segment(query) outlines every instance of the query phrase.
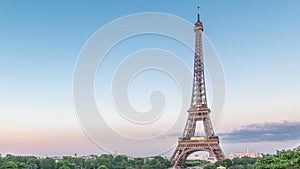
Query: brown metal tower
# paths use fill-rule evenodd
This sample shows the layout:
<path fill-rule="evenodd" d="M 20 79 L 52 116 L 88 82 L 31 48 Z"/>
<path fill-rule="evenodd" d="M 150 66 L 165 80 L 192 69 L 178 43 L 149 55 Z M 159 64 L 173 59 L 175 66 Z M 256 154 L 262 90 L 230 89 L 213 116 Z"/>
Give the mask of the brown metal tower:
<path fill-rule="evenodd" d="M 198 19 L 195 24 L 194 31 L 196 35 L 195 49 L 194 68 L 193 88 L 191 101 L 191 105 L 188 111 L 189 115 L 186 124 L 183 135 L 183 137 L 179 138 L 177 147 L 171 158 L 171 165 L 176 167 L 177 166 L 183 166 L 187 157 L 191 154 L 198 151 L 204 151 L 209 152 L 210 157 L 214 157 L 218 160 L 224 160 L 225 156 L 219 144 L 219 137 L 215 135 L 214 131 L 210 117 L 210 110 L 207 104 L 207 99 L 205 86 L 204 67 L 203 49 L 202 40 L 203 25 L 200 19 L 200 12 L 198 6 Z M 204 136 L 195 136 L 196 123 L 202 120 L 205 134 Z"/>

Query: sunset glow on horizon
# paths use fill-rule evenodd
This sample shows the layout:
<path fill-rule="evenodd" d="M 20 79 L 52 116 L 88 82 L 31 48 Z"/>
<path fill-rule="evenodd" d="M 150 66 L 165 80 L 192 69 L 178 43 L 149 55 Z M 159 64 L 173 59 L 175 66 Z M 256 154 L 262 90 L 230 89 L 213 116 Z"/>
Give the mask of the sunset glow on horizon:
<path fill-rule="evenodd" d="M 94 81 L 94 97 L 102 116 L 114 132 L 146 140 L 143 149 L 128 142 L 122 142 L 111 134 L 103 135 L 103 145 L 97 145 L 85 130 L 76 112 L 73 93 L 73 77 L 78 57 L 83 47 L 91 36 L 109 23 L 121 17 L 133 14 L 147 12 L 167 13 L 181 18 L 193 24 L 196 20 L 196 6 L 200 6 L 204 32 L 217 52 L 223 68 L 226 82 L 226 96 L 224 112 L 218 112 L 220 119 L 214 127 L 220 138 L 222 148 L 227 155 L 232 152 L 242 152 L 247 148 L 252 152 L 275 153 L 277 149 L 291 149 L 299 146 L 300 134 L 298 130 L 300 126 L 300 71 L 299 67 L 300 61 L 300 33 L 299 13 L 300 1 L 294 0 L 287 2 L 282 0 L 268 1 L 254 0 L 250 2 L 240 1 L 200 1 L 194 2 L 170 1 L 142 1 L 134 0 L 129 2 L 121 1 L 75 1 L 63 2 L 56 0 L 50 2 L 26 1 L 0 1 L 0 44 L 1 48 L 0 53 L 0 154 L 31 155 L 41 156 L 101 154 L 115 151 L 137 157 L 159 154 L 153 147 L 162 148 L 176 146 L 178 137 L 182 136 L 184 126 L 180 126 L 169 132 L 165 132 L 175 121 L 182 105 L 179 84 L 169 75 L 161 71 L 144 71 L 136 76 L 128 88 L 128 99 L 136 110 L 146 112 L 152 108 L 151 92 L 158 90 L 165 94 L 168 101 L 162 110 L 175 113 L 171 118 L 164 114 L 160 116 L 164 121 L 157 121 L 156 125 L 148 123 L 129 125 L 129 120 L 116 118 L 118 114 L 109 109 L 113 104 L 109 102 L 112 78 L 121 62 L 137 51 L 157 48 L 165 50 L 174 55 L 192 72 L 194 53 L 186 46 L 171 38 L 149 34 L 144 36 L 140 35 L 121 41 L 109 51 L 98 68 Z M 206 73 L 209 103 L 213 98 L 211 77 Z M 161 144 L 154 145 L 145 137 L 156 137 L 154 140 Z M 169 157 L 173 150 L 158 152 Z M 190 97 L 182 98 L 189 103 L 191 93 L 186 94 Z M 186 118 L 179 120 L 178 124 L 185 124 Z M 126 29 L 129 25 L 121 25 Z M 95 133 L 101 129 L 95 128 Z M 264 133 L 258 131 L 263 129 Z"/>

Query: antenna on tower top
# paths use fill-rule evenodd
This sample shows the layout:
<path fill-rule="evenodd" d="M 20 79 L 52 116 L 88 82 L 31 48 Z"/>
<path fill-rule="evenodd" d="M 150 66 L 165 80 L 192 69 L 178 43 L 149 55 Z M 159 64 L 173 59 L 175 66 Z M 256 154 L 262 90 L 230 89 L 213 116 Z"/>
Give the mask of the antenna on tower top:
<path fill-rule="evenodd" d="M 198 7 L 198 18 L 197 22 L 200 22 L 200 7 L 198 5 L 197 9 Z"/>

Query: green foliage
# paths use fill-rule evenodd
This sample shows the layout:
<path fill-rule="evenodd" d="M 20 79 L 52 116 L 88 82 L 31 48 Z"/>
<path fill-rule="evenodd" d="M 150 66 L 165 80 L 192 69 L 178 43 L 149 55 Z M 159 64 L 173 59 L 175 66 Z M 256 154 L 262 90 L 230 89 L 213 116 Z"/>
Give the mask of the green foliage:
<path fill-rule="evenodd" d="M 233 169 L 300 169 L 300 150 L 299 148 L 296 150 L 289 150 L 277 151 L 277 153 L 273 155 L 269 154 L 262 155 L 264 156 L 260 158 L 241 157 L 243 158 L 235 158 L 231 160 L 228 159 L 221 161 L 216 162 L 214 165 L 205 166 L 204 169 L 210 169 L 214 168 L 214 169 L 219 166 L 225 166 L 226 168 Z"/>
<path fill-rule="evenodd" d="M 152 169 L 152 166 L 149 164 L 144 164 L 142 167 L 142 169 Z"/>
<path fill-rule="evenodd" d="M 294 151 L 290 150 L 284 151 L 286 150 L 281 151 L 277 151 L 277 154 L 273 155 L 268 154 L 264 155 L 263 156 L 262 158 L 258 159 L 256 165 L 255 163 L 255 168 L 260 169 L 271 169 L 275 168 L 293 169 L 300 168 L 300 149 L 298 149 Z"/>
<path fill-rule="evenodd" d="M 136 158 L 134 159 L 135 167 L 141 168 L 144 164 L 144 159 L 140 158 Z"/>
<path fill-rule="evenodd" d="M 208 164 L 209 162 L 205 160 L 186 160 L 185 165 L 186 167 L 201 166 Z"/>
<path fill-rule="evenodd" d="M 27 167 L 28 166 L 24 163 L 17 162 L 18 169 L 26 169 Z"/>
<path fill-rule="evenodd" d="M 16 163 L 12 161 L 9 161 L 5 163 L 5 169 L 18 169 L 18 167 Z"/>
<path fill-rule="evenodd" d="M 27 161 L 26 162 L 27 165 L 38 165 L 38 161 L 36 157 L 28 157 Z"/>
<path fill-rule="evenodd" d="M 245 157 L 241 157 L 243 158 L 235 158 L 231 160 L 230 159 L 226 159 L 222 161 L 218 161 L 213 165 L 205 166 L 204 169 L 209 169 L 214 168 L 214 169 L 219 166 L 223 166 L 229 169 L 252 169 L 257 159 L 255 158 Z"/>
<path fill-rule="evenodd" d="M 84 167 L 85 165 L 85 160 L 81 158 L 77 158 L 68 156 L 64 156 L 63 159 L 56 162 L 56 168 L 58 169 L 62 167 L 68 167 L 70 169 L 76 169 L 76 167 L 81 168 L 79 167 Z"/>
<path fill-rule="evenodd" d="M 69 169 L 71 168 L 65 165 L 62 166 L 58 168 L 61 169 Z"/>
<path fill-rule="evenodd" d="M 216 169 L 216 166 L 214 165 L 208 165 L 203 168 L 205 169 Z"/>
<path fill-rule="evenodd" d="M 42 169 L 54 169 L 55 167 L 55 160 L 52 159 L 52 158 L 46 157 L 48 158 L 40 159 L 39 164 L 39 168 Z"/>
<path fill-rule="evenodd" d="M 100 156 L 95 159 L 90 159 L 86 160 L 82 158 L 78 158 L 66 156 L 62 159 L 55 162 L 55 160 L 51 158 L 47 158 L 39 159 L 35 157 L 31 156 L 19 156 L 7 155 L 4 157 L 0 157 L 0 169 L 78 169 L 82 168 L 87 169 L 166 169 L 170 167 L 170 162 L 167 160 L 159 156 L 154 157 L 145 159 L 141 158 L 128 159 L 128 157 L 120 155 L 121 156 L 114 157 L 111 155 L 105 154 Z M 205 161 L 197 160 L 187 160 L 185 164 L 189 167 L 200 165 L 206 165 L 203 169 L 214 169 L 219 166 L 223 166 L 229 169 L 300 169 L 300 149 L 298 149 L 293 151 L 292 150 L 280 151 L 273 155 L 267 154 L 263 155 L 263 157 L 259 158 L 241 157 L 243 158 L 226 159 L 222 161 L 219 161 L 214 164 L 210 165 Z"/>
<path fill-rule="evenodd" d="M 4 162 L 3 158 L 0 156 L 0 169 L 3 168 Z"/>
<path fill-rule="evenodd" d="M 105 165 L 102 165 L 97 168 L 98 169 L 107 169 L 109 168 Z"/>
<path fill-rule="evenodd" d="M 113 159 L 109 158 L 106 158 L 101 156 L 96 158 L 96 162 L 97 164 L 101 164 L 109 168 L 111 168 L 112 167 Z"/>
<path fill-rule="evenodd" d="M 155 156 L 157 157 L 152 157 L 154 158 L 150 160 L 146 160 L 146 163 L 142 165 L 142 169 L 166 169 L 170 166 L 170 162 L 167 160 L 159 156 Z"/>
<path fill-rule="evenodd" d="M 112 164 L 112 168 L 117 169 L 126 169 L 127 164 L 128 160 L 127 156 L 123 156 L 119 155 L 120 156 L 117 156 L 113 159 Z"/>

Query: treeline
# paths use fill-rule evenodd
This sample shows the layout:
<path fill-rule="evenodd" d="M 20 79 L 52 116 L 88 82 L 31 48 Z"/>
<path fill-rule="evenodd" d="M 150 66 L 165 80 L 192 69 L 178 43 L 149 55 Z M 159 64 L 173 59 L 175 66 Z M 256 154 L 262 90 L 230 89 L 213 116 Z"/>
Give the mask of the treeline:
<path fill-rule="evenodd" d="M 82 158 L 78 158 L 67 156 L 63 157 L 63 159 L 55 161 L 54 159 L 48 157 L 46 158 L 39 158 L 32 156 L 19 156 L 7 155 L 4 157 L 0 158 L 0 169 L 167 169 L 170 165 L 169 161 L 159 156 L 154 157 L 150 160 L 148 160 L 141 158 L 128 159 L 128 157 L 122 155 L 114 157 L 112 155 L 108 155 L 104 154 L 94 159 L 89 159 L 87 160 Z"/>
<path fill-rule="evenodd" d="M 170 167 L 170 162 L 166 159 L 159 156 L 154 157 L 150 159 L 138 158 L 130 159 L 126 156 L 121 155 L 114 157 L 111 155 L 104 154 L 93 159 L 88 159 L 66 156 L 61 159 L 56 161 L 53 159 L 48 157 L 46 158 L 39 158 L 32 156 L 19 156 L 7 155 L 4 157 L 0 157 L 0 169 L 166 169 Z M 300 169 L 300 147 L 296 150 L 277 151 L 275 155 L 266 154 L 259 158 L 241 157 L 243 158 L 226 159 L 222 161 L 219 161 L 212 165 L 208 165 L 206 161 L 187 161 L 185 166 L 189 167 L 197 165 L 206 165 L 203 169 L 215 169 L 219 166 L 223 166 L 229 169 Z"/>
<path fill-rule="evenodd" d="M 205 166 L 209 164 L 211 162 L 204 160 L 186 160 L 185 163 L 185 165 L 183 166 L 188 167 L 201 166 Z"/>
<path fill-rule="evenodd" d="M 218 161 L 214 163 L 216 164 L 210 165 L 208 165 L 203 168 L 205 169 L 216 169 L 216 167 L 222 166 L 227 168 L 228 169 L 254 169 L 254 165 L 256 162 L 258 158 L 244 157 L 240 158 L 235 158 L 231 160 L 230 159 L 226 159 L 222 161 Z"/>
<path fill-rule="evenodd" d="M 261 157 L 257 158 L 244 157 L 240 158 L 235 158 L 231 160 L 228 159 L 221 161 L 216 162 L 214 165 L 209 165 L 204 167 L 204 169 L 217 169 L 215 168 L 219 166 L 223 166 L 229 169 L 300 169 L 300 148 L 296 149 L 298 150 L 289 150 L 277 151 L 277 153 L 272 155 L 270 154 L 266 154 Z"/>

